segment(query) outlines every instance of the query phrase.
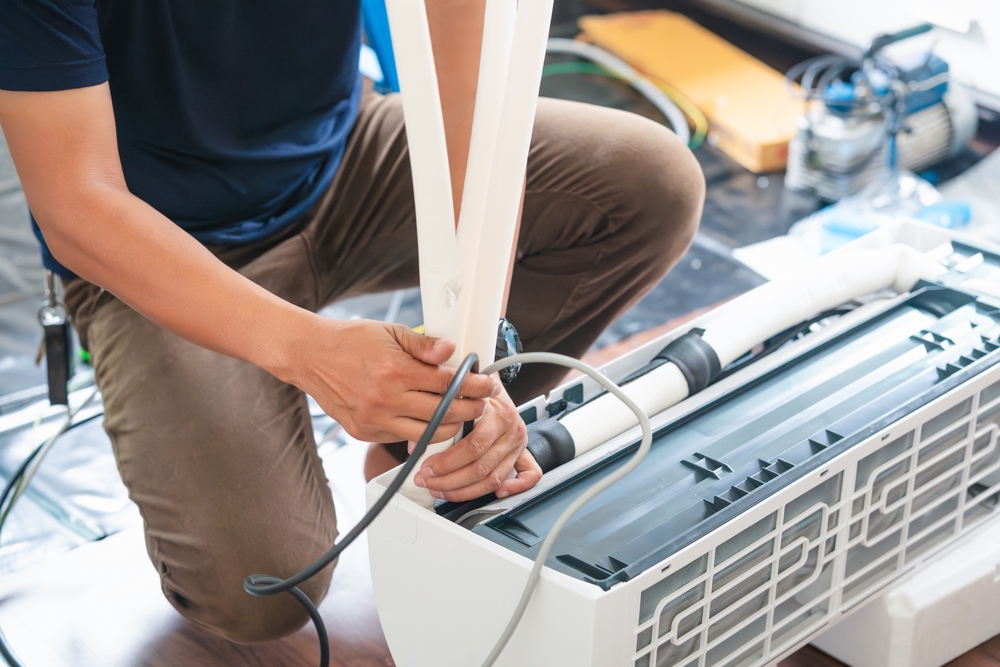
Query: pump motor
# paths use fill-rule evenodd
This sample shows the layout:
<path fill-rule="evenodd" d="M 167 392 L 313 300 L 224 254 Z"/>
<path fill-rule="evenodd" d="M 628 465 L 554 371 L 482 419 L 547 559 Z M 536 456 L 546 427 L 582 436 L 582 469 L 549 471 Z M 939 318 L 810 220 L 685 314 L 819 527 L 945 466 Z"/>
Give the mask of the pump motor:
<path fill-rule="evenodd" d="M 884 46 L 924 31 L 921 27 L 878 38 L 859 62 L 835 56 L 823 56 L 804 62 L 788 72 L 790 83 L 801 77 L 801 88 L 811 102 L 806 113 L 797 120 L 797 132 L 790 142 L 785 184 L 790 188 L 812 192 L 827 200 L 834 201 L 860 190 L 891 168 L 919 171 L 959 152 L 977 131 L 978 117 L 974 101 L 965 89 L 951 83 L 948 63 L 932 53 L 922 53 L 896 61 L 878 54 Z"/>

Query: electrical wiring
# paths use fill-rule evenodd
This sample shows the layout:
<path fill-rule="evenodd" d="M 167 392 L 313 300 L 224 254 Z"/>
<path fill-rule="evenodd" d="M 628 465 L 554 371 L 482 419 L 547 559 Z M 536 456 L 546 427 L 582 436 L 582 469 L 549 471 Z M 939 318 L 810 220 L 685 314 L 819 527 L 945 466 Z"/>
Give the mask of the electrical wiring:
<path fill-rule="evenodd" d="M 638 466 L 649 452 L 652 441 L 652 429 L 648 417 L 637 404 L 633 401 L 613 382 L 599 371 L 579 360 L 559 354 L 540 352 L 530 352 L 510 356 L 494 363 L 482 371 L 486 374 L 491 374 L 514 364 L 549 363 L 580 371 L 591 377 L 610 393 L 617 397 L 635 413 L 642 431 L 642 437 L 637 451 L 624 466 L 586 489 L 569 505 L 553 524 L 536 557 L 518 604 L 506 628 L 482 666 L 492 667 L 515 631 L 539 582 L 543 566 L 562 529 L 579 510 L 594 497 L 626 476 Z"/>
<path fill-rule="evenodd" d="M 690 119 L 694 128 L 694 132 L 688 146 L 693 149 L 698 147 L 706 140 L 709 128 L 709 124 L 707 118 L 695 104 L 674 88 L 660 79 L 649 75 L 645 75 L 650 81 L 664 92 L 671 100 L 675 102 Z"/>
<path fill-rule="evenodd" d="M 426 449 L 469 372 L 473 371 L 478 361 L 476 354 L 469 354 L 460 365 L 416 446 L 385 491 L 347 535 L 315 562 L 286 580 L 263 574 L 251 575 L 244 580 L 244 591 L 255 596 L 267 596 L 288 593 L 294 596 L 308 613 L 318 633 L 320 648 L 320 667 L 328 667 L 330 656 L 329 640 L 322 618 L 315 605 L 298 586 L 333 562 L 374 520 L 395 495 Z M 585 490 L 558 518 L 542 545 L 527 579 L 521 598 L 506 628 L 484 664 L 488 667 L 493 665 L 515 631 L 539 582 L 543 566 L 562 529 L 583 505 L 635 469 L 651 448 L 652 430 L 648 417 L 616 384 L 591 366 L 576 359 L 553 353 L 536 352 L 513 355 L 491 365 L 482 372 L 490 374 L 516 364 L 545 363 L 558 365 L 583 372 L 625 403 L 637 416 L 642 432 L 639 448 L 625 466 Z M 10 498 L 0 518 L 0 531 L 14 504 L 26 488 L 41 461 L 58 439 L 71 425 L 76 415 L 100 393 L 96 389 L 81 405 L 72 411 L 56 433 L 33 451 L 23 462 L 0 495 L 0 506 Z M 3 636 L 0 631 L 0 654 L 11 667 L 24 667 Z"/>
<path fill-rule="evenodd" d="M 708 121 L 702 112 L 689 100 L 675 89 L 659 79 L 646 75 L 641 75 L 658 87 L 677 105 L 688 118 L 689 122 L 694 127 L 694 132 L 688 144 L 691 149 L 695 149 L 702 144 L 707 136 L 708 128 Z M 567 74 L 594 74 L 625 81 L 624 77 L 615 74 L 595 63 L 587 61 L 570 61 L 568 62 L 550 63 L 543 68 L 543 77 Z"/>
<path fill-rule="evenodd" d="M 837 55 L 822 55 L 797 63 L 786 72 L 785 79 L 786 88 L 790 96 L 807 100 L 815 99 L 816 95 L 814 84 L 817 77 L 828 68 L 848 62 L 847 58 Z"/>
<path fill-rule="evenodd" d="M 634 470 L 645 457 L 651 447 L 652 431 L 648 417 L 619 387 L 604 375 L 589 365 L 576 359 L 553 353 L 536 352 L 513 355 L 491 365 L 482 372 L 490 374 L 516 364 L 547 363 L 581 371 L 595 380 L 610 393 L 618 397 L 637 415 L 642 431 L 642 440 L 636 453 L 623 467 L 584 491 L 564 512 L 557 520 L 542 545 L 530 573 L 520 600 L 505 630 L 482 667 L 492 667 L 513 634 L 523 615 L 540 578 L 542 568 L 561 530 L 578 510 L 592 498 Z M 415 448 L 383 493 L 358 523 L 344 538 L 313 564 L 285 580 L 268 575 L 253 575 L 244 580 L 244 590 L 255 596 L 273 595 L 285 592 L 293 594 L 309 613 L 320 635 L 321 667 L 329 667 L 329 644 L 320 616 L 313 603 L 297 586 L 327 566 L 370 525 L 399 489 L 422 455 L 459 390 L 462 382 L 478 361 L 476 354 L 470 354 L 462 362 Z"/>
<path fill-rule="evenodd" d="M 5 502 L 20 479 L 23 473 L 40 448 L 38 448 L 25 460 L 8 482 L 4 489 L 0 498 L 0 506 Z M 2 630 L 0 630 L 0 654 L 10 667 L 25 667 L 14 652 Z M 3 521 L 9 512 L 5 512 L 3 517 L 0 521 L 0 530 L 2 530 Z M 8 510 L 12 504 L 8 504 Z"/>
<path fill-rule="evenodd" d="M 93 392 L 75 409 L 67 410 L 67 416 L 55 434 L 33 450 L 29 456 L 25 459 L 9 480 L 0 494 L 0 506 L 4 509 L 0 515 L 0 533 L 15 504 L 26 489 L 42 460 L 47 454 L 60 436 L 70 428 L 76 415 L 94 400 L 99 393 L 99 389 L 95 388 Z M 23 663 L 16 656 L 2 632 L 0 630 L 0 654 L 10 667 L 24 667 Z"/>
<path fill-rule="evenodd" d="M 321 616 L 315 606 L 298 585 L 316 574 L 328 565 L 365 530 L 394 496 L 427 447 L 459 390 L 462 382 L 478 361 L 477 355 L 471 354 L 462 362 L 414 450 L 384 493 L 345 537 L 313 564 L 287 579 L 282 579 L 269 575 L 251 575 L 244 580 L 244 589 L 250 594 L 256 596 L 268 596 L 286 592 L 294 596 L 305 609 L 313 622 L 319 637 L 321 667 L 328 667 L 330 654 L 328 636 Z M 41 461 L 58 439 L 72 424 L 72 419 L 100 393 L 96 389 L 81 405 L 69 413 L 66 419 L 55 434 L 34 450 L 23 462 L 6 486 L 0 497 L 0 506 L 13 494 L 0 517 L 0 531 L 14 504 L 26 488 Z M 0 654 L 11 667 L 26 667 L 16 656 L 0 631 Z"/>
<path fill-rule="evenodd" d="M 594 63 L 586 61 L 568 61 L 546 64 L 543 68 L 542 75 L 543 77 L 567 74 L 594 74 L 619 80 L 624 80 L 623 78 L 614 74 Z"/>
<path fill-rule="evenodd" d="M 67 417 L 57 432 L 32 453 L 29 464 L 21 473 L 19 482 L 13 492 L 13 496 L 0 516 L 0 529 L 3 525 L 13 506 L 25 491 L 38 469 L 42 461 L 60 436 L 68 430 L 77 414 L 93 401 L 100 391 L 96 388 L 81 405 L 69 412 Z"/>
<path fill-rule="evenodd" d="M 686 144 L 691 145 L 692 139 L 685 114 L 680 105 L 659 86 L 643 76 L 625 62 L 612 54 L 596 46 L 572 39 L 550 38 L 547 43 L 546 52 L 552 54 L 564 54 L 576 56 L 595 63 L 617 77 L 626 81 L 652 103 L 667 119 L 677 136 Z M 688 103 L 689 108 L 695 108 Z"/>

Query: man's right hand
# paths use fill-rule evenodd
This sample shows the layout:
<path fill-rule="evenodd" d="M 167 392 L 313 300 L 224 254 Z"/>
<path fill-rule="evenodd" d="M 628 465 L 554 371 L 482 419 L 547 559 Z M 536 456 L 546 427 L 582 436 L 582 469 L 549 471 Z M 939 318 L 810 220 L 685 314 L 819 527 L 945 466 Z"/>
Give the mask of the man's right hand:
<path fill-rule="evenodd" d="M 314 397 L 325 412 L 335 419 L 355 438 L 374 442 L 415 441 L 420 438 L 454 375 L 454 371 L 442 366 L 453 354 L 455 343 L 420 335 L 403 326 L 367 320 L 338 321 L 316 317 L 281 368 L 268 369 L 278 377 L 299 387 Z M 501 385 L 495 377 L 470 374 L 463 382 L 459 396 L 452 403 L 431 442 L 439 442 L 457 434 L 463 422 L 477 419 L 483 415 L 488 399 L 501 393 Z"/>

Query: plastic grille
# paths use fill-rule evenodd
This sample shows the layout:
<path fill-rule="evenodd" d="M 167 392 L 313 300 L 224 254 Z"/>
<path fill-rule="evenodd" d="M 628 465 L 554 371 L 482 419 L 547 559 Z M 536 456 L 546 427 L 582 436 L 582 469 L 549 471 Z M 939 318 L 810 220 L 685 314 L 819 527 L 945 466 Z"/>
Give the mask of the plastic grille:
<path fill-rule="evenodd" d="M 815 635 L 836 615 L 846 612 L 896 579 L 901 573 L 993 514 L 1000 503 L 1000 392 L 999 371 L 991 371 L 870 438 L 662 563 L 659 571 L 672 572 L 642 591 L 630 665 L 637 667 L 756 667 L 780 658 Z"/>

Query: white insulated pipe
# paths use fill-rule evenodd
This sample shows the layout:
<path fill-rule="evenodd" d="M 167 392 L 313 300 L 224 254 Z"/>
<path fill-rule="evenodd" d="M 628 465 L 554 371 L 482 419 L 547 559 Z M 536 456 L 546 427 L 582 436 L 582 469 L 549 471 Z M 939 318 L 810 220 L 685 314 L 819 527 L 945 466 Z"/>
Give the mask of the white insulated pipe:
<path fill-rule="evenodd" d="M 460 341 L 460 312 L 458 303 L 463 281 L 459 272 L 452 191 L 445 131 L 426 9 L 423 0 L 385 0 L 396 58 L 402 100 L 414 194 L 419 262 L 419 276 L 425 331 L 426 335 Z M 433 507 L 434 499 L 427 490 L 415 486 L 412 472 L 401 488 L 401 493 L 423 507 Z M 452 440 L 429 445 L 421 460 L 449 448 Z M 461 348 L 457 348 L 445 366 L 456 368 L 461 357 Z"/>
<path fill-rule="evenodd" d="M 414 194 L 419 258 L 419 274 L 426 335 L 457 340 L 460 330 L 458 301 L 463 282 L 458 265 L 453 199 L 444 124 L 426 10 L 424 0 L 385 0 L 397 61 Z M 456 368 L 462 352 L 457 349 L 449 364 Z"/>
<path fill-rule="evenodd" d="M 520 0 L 517 5 L 512 42 L 502 95 L 502 99 L 483 215 L 477 247 L 463 248 L 464 258 L 474 266 L 473 278 L 468 281 L 463 333 L 463 353 L 476 352 L 483 368 L 493 362 L 496 344 L 497 326 L 501 311 L 511 256 L 535 115 L 552 9 L 553 0 Z M 476 115 L 481 111 L 477 98 Z"/>
<path fill-rule="evenodd" d="M 417 227 L 420 282 L 426 334 L 456 340 L 456 352 L 446 365 L 453 367 L 470 352 L 476 352 L 483 366 L 493 362 L 497 332 L 531 138 L 553 0 L 488 0 L 472 137 L 459 228 L 456 234 L 446 139 L 429 28 L 424 0 L 385 0 L 396 55 L 413 182 Z M 400 492 L 423 507 L 433 507 L 434 500 L 426 490 L 415 486 L 410 475 Z M 419 470 L 423 460 L 450 447 L 451 442 L 432 444 L 413 471 Z"/>
<path fill-rule="evenodd" d="M 824 311 L 834 308 L 863 295 L 889 288 L 901 293 L 910 291 L 920 279 L 934 279 L 946 270 L 910 246 L 895 245 L 887 248 L 830 254 L 820 259 L 806 273 L 777 279 L 748 292 L 713 311 L 708 317 L 701 338 L 716 352 L 722 369 L 773 336 Z M 572 437 L 577 457 L 638 424 L 633 413 L 612 395 L 603 395 L 558 420 Z M 686 398 L 689 393 L 688 381 L 675 363 L 669 362 L 622 386 L 622 390 L 650 416 L 657 414 Z"/>
<path fill-rule="evenodd" d="M 503 100 L 515 26 L 517 4 L 515 0 L 487 0 L 484 19 L 484 26 L 473 123 L 457 233 L 458 259 L 462 275 L 479 277 L 478 261 L 492 168 L 500 125 Z M 464 342 L 468 341 L 466 331 L 473 312 L 477 309 L 470 299 L 473 289 L 466 289 L 460 295 L 461 335 Z M 482 367 L 490 362 L 480 357 Z"/>
<path fill-rule="evenodd" d="M 933 279 L 946 271 L 943 267 L 910 246 L 900 244 L 884 248 L 831 254 L 820 258 L 808 272 L 772 281 L 740 296 L 719 308 L 709 317 L 702 339 L 714 349 L 723 368 L 765 340 L 824 311 L 835 308 L 860 296 L 885 289 L 903 293 L 910 291 L 920 279 Z"/>

